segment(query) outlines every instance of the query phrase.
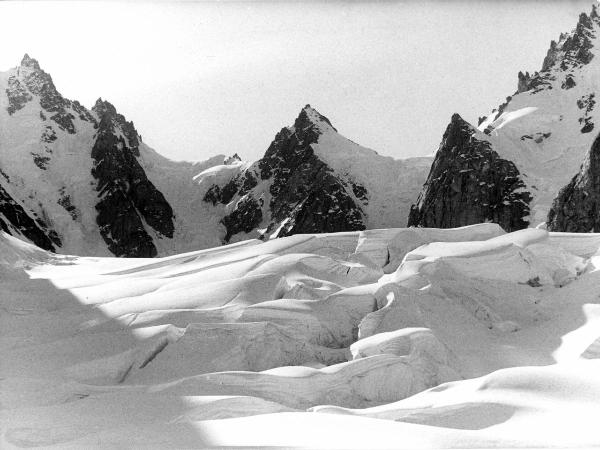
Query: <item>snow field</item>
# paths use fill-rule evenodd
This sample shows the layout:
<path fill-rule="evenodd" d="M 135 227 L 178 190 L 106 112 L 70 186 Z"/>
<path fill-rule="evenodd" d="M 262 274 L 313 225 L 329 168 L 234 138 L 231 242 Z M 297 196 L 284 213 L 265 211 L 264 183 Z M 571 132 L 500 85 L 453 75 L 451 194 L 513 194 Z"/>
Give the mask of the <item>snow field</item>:
<path fill-rule="evenodd" d="M 494 224 L 484 224 L 456 229 L 390 229 L 323 235 L 298 235 L 262 243 L 254 241 L 156 259 L 89 258 L 49 254 L 4 233 L 0 234 L 0 381 L 1 447 L 102 448 L 117 446 L 156 448 L 211 447 L 240 445 L 338 448 L 544 446 L 590 446 L 600 444 L 592 422 L 600 411 L 600 367 L 597 362 L 600 318 L 597 261 L 599 238 L 533 229 L 507 234 Z"/>

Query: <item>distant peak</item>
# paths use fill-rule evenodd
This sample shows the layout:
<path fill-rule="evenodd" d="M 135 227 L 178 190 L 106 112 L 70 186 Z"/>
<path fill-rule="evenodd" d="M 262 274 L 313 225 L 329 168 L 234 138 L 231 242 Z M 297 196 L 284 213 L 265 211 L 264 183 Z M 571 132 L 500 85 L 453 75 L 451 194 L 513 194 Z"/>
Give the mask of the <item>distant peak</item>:
<path fill-rule="evenodd" d="M 303 129 L 308 127 L 312 125 L 321 125 L 325 124 L 337 132 L 327 117 L 326 117 L 321 114 L 309 104 L 306 104 L 300 113 L 295 122 L 294 127 L 297 129 Z"/>
<path fill-rule="evenodd" d="M 451 122 L 453 123 L 457 123 L 462 124 L 467 122 L 457 113 L 454 113 L 451 118 Z"/>
<path fill-rule="evenodd" d="M 116 108 L 109 102 L 99 97 L 92 108 L 92 111 L 96 112 L 97 114 L 102 115 L 107 113 L 111 115 L 112 116 L 116 115 Z"/>
<path fill-rule="evenodd" d="M 240 156 L 236 153 L 235 154 L 229 157 L 225 157 L 224 160 L 224 164 L 227 165 L 231 165 L 236 163 L 237 162 L 241 162 L 242 160 Z"/>
<path fill-rule="evenodd" d="M 451 121 L 447 128 L 447 132 L 451 131 L 454 132 L 460 130 L 473 134 L 472 133 L 476 131 L 476 128 L 462 118 L 458 113 L 454 113 L 451 118 Z"/>
<path fill-rule="evenodd" d="M 26 53 L 25 54 L 22 59 L 21 63 L 21 67 L 26 67 L 34 69 L 39 70 L 40 68 L 38 61 L 36 59 L 32 58 Z"/>

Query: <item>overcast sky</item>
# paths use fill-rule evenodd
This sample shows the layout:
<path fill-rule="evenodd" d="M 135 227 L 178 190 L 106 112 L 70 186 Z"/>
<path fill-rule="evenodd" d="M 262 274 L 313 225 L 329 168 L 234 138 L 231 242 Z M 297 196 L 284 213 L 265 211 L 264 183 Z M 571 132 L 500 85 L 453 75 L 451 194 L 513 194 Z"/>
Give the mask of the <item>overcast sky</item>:
<path fill-rule="evenodd" d="M 38 60 L 63 95 L 91 107 L 98 96 L 111 101 L 136 127 L 146 143 L 172 159 L 202 160 L 218 153 L 239 153 L 244 159 L 260 158 L 279 129 L 292 123 L 302 107 L 308 103 L 327 116 L 341 133 L 356 142 L 389 156 L 400 157 L 433 154 L 453 112 L 457 112 L 473 123 L 516 91 L 518 70 L 539 71 L 551 39 L 574 28 L 580 11 L 590 12 L 592 1 L 564 1 L 360 2 L 258 3 L 124 2 L 0 2 L 0 71 L 18 65 L 25 51 Z"/>

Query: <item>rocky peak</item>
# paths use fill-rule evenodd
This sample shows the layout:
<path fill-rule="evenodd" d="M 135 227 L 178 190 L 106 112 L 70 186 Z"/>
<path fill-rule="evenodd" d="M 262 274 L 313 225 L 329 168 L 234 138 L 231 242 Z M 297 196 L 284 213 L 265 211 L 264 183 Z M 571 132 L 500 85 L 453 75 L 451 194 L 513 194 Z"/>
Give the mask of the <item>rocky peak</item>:
<path fill-rule="evenodd" d="M 501 158 L 491 147 L 491 143 L 484 138 L 477 137 L 477 130 L 461 118 L 459 114 L 454 114 L 445 132 L 431 168 L 430 173 L 416 204 L 411 208 L 408 225 L 415 226 L 449 228 L 490 221 L 500 224 L 505 230 L 510 231 L 527 227 L 528 222 L 530 195 L 525 189 L 525 185 L 517 168 L 512 162 Z"/>
<path fill-rule="evenodd" d="M 60 94 L 57 90 L 50 75 L 40 68 L 38 61 L 25 54 L 17 70 L 17 74 L 9 78 L 6 93 L 9 103 L 8 111 L 11 116 L 33 99 L 32 94 L 39 97 L 40 105 L 46 112 L 51 114 L 50 119 L 57 123 L 60 128 L 71 134 L 76 132 L 74 121 L 75 117 L 69 109 L 70 108 L 76 111 L 82 120 L 89 120 L 89 114 L 80 104 L 75 105 Z M 46 116 L 42 112 L 41 116 Z"/>
<path fill-rule="evenodd" d="M 124 143 L 129 147 L 135 156 L 139 156 L 139 144 L 140 138 L 132 121 L 127 121 L 123 115 L 118 113 L 114 105 L 107 101 L 100 98 L 98 99 L 92 108 L 92 110 L 98 117 L 100 124 L 100 128 L 101 132 L 115 132 L 115 127 L 120 128 L 128 142 Z"/>
<path fill-rule="evenodd" d="M 458 140 L 466 139 L 470 140 L 473 135 L 477 130 L 471 125 L 462 118 L 458 113 L 454 113 L 451 117 L 451 120 L 444 134 L 442 145 L 443 146 L 444 144 L 453 146 L 457 144 L 463 142 L 455 142 Z"/>
<path fill-rule="evenodd" d="M 562 71 L 589 63 L 593 57 L 593 55 L 590 50 L 594 47 L 592 42 L 595 38 L 594 24 L 599 24 L 598 15 L 595 5 L 590 15 L 581 12 L 576 28 L 570 33 L 561 33 L 558 42 L 552 41 L 542 66 L 542 72 L 545 72 L 555 67 L 559 67 Z"/>
<path fill-rule="evenodd" d="M 269 178 L 274 174 L 277 179 L 286 177 L 299 166 L 314 158 L 314 152 L 311 145 L 317 143 L 320 135 L 327 131 L 337 132 L 328 119 L 309 105 L 306 105 L 295 120 L 293 127 L 285 127 L 275 136 L 275 140 L 271 143 L 264 156 L 259 162 L 262 180 Z"/>
<path fill-rule="evenodd" d="M 224 242 L 228 242 L 235 234 L 252 232 L 260 226 L 264 228 L 259 236 L 265 238 L 286 236 L 299 233 L 332 232 L 364 229 L 364 213 L 350 191 L 354 188 L 366 196 L 366 190 L 358 184 L 351 186 L 343 179 L 337 176 L 331 168 L 315 154 L 312 145 L 317 143 L 321 134 L 336 131 L 329 120 L 307 104 L 296 119 L 293 126 L 283 128 L 275 137 L 263 157 L 252 166 L 246 169 L 222 186 L 214 185 L 208 190 L 204 200 L 213 204 L 221 203 L 231 209 L 221 222 L 226 228 Z"/>
<path fill-rule="evenodd" d="M 230 156 L 225 156 L 227 157 L 223 158 L 223 164 L 227 166 L 241 162 L 242 162 L 242 158 L 236 153 L 234 153 L 234 154 Z"/>
<path fill-rule="evenodd" d="M 301 111 L 294 123 L 294 129 L 298 132 L 304 131 L 308 129 L 314 129 L 316 128 L 323 131 L 329 128 L 337 132 L 327 117 L 322 115 L 308 103 Z"/>
<path fill-rule="evenodd" d="M 24 67 L 29 68 L 36 70 L 41 70 L 38 62 L 36 59 L 32 58 L 26 53 L 22 59 L 20 66 L 20 67 Z"/>
<path fill-rule="evenodd" d="M 529 90 L 529 86 L 531 81 L 531 76 L 528 71 L 524 73 L 520 71 L 519 70 L 518 77 L 518 82 L 517 93 L 525 92 L 525 91 Z"/>
<path fill-rule="evenodd" d="M 103 100 L 100 96 L 96 101 L 93 107 L 92 106 L 92 111 L 98 115 L 101 120 L 103 116 L 115 117 L 117 114 L 116 108 L 110 102 Z"/>
<path fill-rule="evenodd" d="M 96 179 L 99 202 L 95 206 L 98 213 L 96 220 L 101 234 L 110 251 L 117 256 L 151 257 L 157 255 L 157 250 L 144 225 L 144 221 L 162 237 L 172 238 L 174 233 L 173 210 L 163 195 L 148 178 L 143 168 L 138 161 L 139 151 L 138 136 L 132 122 L 128 122 L 109 102 L 98 99 L 92 111 L 99 117 L 98 130 L 91 154 L 93 161 L 92 176 Z"/>

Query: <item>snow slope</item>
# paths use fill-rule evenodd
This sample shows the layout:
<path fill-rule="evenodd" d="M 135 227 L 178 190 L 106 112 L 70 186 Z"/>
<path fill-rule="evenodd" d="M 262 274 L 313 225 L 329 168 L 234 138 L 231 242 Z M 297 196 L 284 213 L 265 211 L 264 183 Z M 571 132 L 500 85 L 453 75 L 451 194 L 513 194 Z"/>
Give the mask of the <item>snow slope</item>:
<path fill-rule="evenodd" d="M 405 225 L 409 208 L 426 176 L 431 158 L 392 159 L 357 145 L 337 133 L 328 120 L 307 105 L 293 126 L 282 129 L 259 161 L 242 163 L 238 156 L 227 158 L 220 154 L 201 162 L 172 161 L 147 146 L 133 124 L 120 114 L 112 104 L 101 99 L 89 110 L 77 102 L 62 97 L 49 74 L 44 71 L 36 60 L 25 55 L 20 65 L 0 74 L 0 216 L 4 217 L 2 229 L 58 253 L 106 256 L 163 256 L 255 237 L 269 238 L 306 232 L 340 231 Z M 25 233 L 15 215 L 28 216 L 29 228 Z M 2 199 L 8 196 L 15 212 Z"/>
<path fill-rule="evenodd" d="M 361 146 L 351 141 L 340 134 L 328 124 L 314 116 L 313 120 L 318 126 L 322 133 L 317 143 L 312 146 L 316 155 L 330 166 L 336 173 L 346 177 L 351 181 L 365 187 L 368 194 L 369 200 L 364 207 L 367 229 L 385 228 L 393 224 L 405 226 L 410 206 L 416 200 L 420 188 L 430 167 L 432 161 L 430 157 L 418 157 L 402 159 L 396 159 L 380 155 L 373 150 Z M 312 115 L 319 114 L 311 108 L 307 111 Z"/>
<path fill-rule="evenodd" d="M 596 2 L 590 14 L 581 13 L 575 28 L 552 42 L 539 72 L 519 74 L 517 90 L 487 116 L 478 119 L 478 129 L 466 122 L 458 114 L 454 114 L 443 136 L 428 177 L 409 217 L 408 225 L 447 228 L 491 221 L 510 231 L 547 224 L 552 231 L 596 231 L 594 220 L 596 197 L 587 195 L 595 189 L 590 181 L 597 177 L 595 164 L 590 166 L 595 148 L 592 144 L 598 135 L 598 117 L 597 99 L 600 69 L 600 17 Z"/>
<path fill-rule="evenodd" d="M 334 232 L 405 226 L 411 205 L 427 175 L 431 161 L 429 157 L 397 159 L 380 155 L 373 150 L 361 146 L 340 135 L 330 121 L 310 105 L 306 105 L 300 112 L 293 125 L 283 128 L 275 137 L 262 158 L 250 164 L 239 161 L 207 169 L 196 177 L 200 187 L 207 188 L 205 200 L 222 212 L 222 222 L 227 231 L 223 242 L 228 243 L 250 238 L 267 239 L 305 233 Z"/>
<path fill-rule="evenodd" d="M 61 240 L 55 249 L 61 253 L 72 253 L 105 256 L 112 255 L 99 231 L 97 206 L 102 193 L 96 189 L 101 182 L 92 175 L 92 171 L 98 162 L 92 156 L 98 133 L 99 112 L 95 109 L 89 110 L 77 102 L 63 98 L 56 89 L 50 76 L 41 70 L 37 61 L 25 55 L 21 65 L 0 74 L 0 183 L 16 201 L 22 204 L 30 217 L 41 219 Z M 175 232 L 172 238 L 165 237 L 153 229 L 141 215 L 140 220 L 161 255 L 172 254 L 194 248 L 205 248 L 220 244 L 221 227 L 212 207 L 201 200 L 204 195 L 192 178 L 205 169 L 222 163 L 225 156 L 219 155 L 202 162 L 180 162 L 167 159 L 146 145 L 129 122 L 139 144 L 136 160 L 149 180 L 162 193 L 173 210 Z M 114 121 L 114 135 L 126 138 L 127 146 L 133 146 L 123 125 Z"/>
<path fill-rule="evenodd" d="M 598 75 L 600 71 L 600 19 L 595 3 L 591 14 L 582 14 L 576 28 L 569 33 L 562 34 L 557 42 L 553 42 L 540 72 L 532 75 L 519 73 L 519 88 L 505 103 L 490 113 L 478 126 L 479 130 L 487 132 L 476 137 L 492 142 L 492 147 L 501 157 L 514 162 L 524 178 L 528 190 L 532 195 L 530 224 L 534 226 L 546 222 L 547 214 L 560 189 L 567 184 L 578 171 L 598 132 L 598 127 L 593 125 L 600 123 L 595 100 L 600 88 Z"/>
<path fill-rule="evenodd" d="M 559 447 L 600 445 L 595 423 L 600 411 L 600 301 L 597 294 L 600 281 L 600 235 L 555 233 L 534 229 L 506 234 L 494 223 L 454 229 L 387 229 L 315 235 L 299 235 L 263 242 L 254 240 L 156 259 L 81 257 L 52 254 L 0 232 L 0 448 L 105 448 L 120 447 L 163 448 L 265 446 L 336 448 Z"/>

